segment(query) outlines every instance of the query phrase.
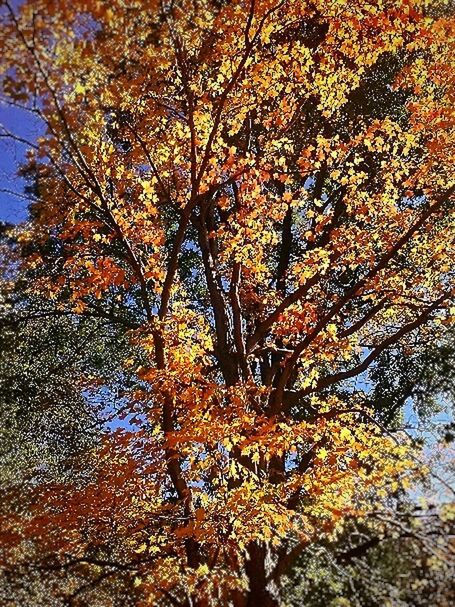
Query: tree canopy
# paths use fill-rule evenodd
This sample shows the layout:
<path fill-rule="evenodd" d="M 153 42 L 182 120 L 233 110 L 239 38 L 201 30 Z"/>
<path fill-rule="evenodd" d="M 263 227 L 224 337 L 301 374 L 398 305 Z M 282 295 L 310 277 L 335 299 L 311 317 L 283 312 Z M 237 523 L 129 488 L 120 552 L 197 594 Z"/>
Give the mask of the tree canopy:
<path fill-rule="evenodd" d="M 405 433 L 392 433 L 390 424 L 421 378 L 411 378 L 398 405 L 391 402 L 376 375 L 385 356 L 418 357 L 425 341 L 441 342 L 453 317 L 454 201 L 453 18 L 423 0 L 320 0 L 142 1 L 32 0 L 15 9 L 8 0 L 2 6 L 2 100 L 42 118 L 44 134 L 30 143 L 3 127 L 1 135 L 29 145 L 26 173 L 33 183 L 30 221 L 19 237 L 26 298 L 44 300 L 53 314 L 93 320 L 94 331 L 101 331 L 100 318 L 129 338 L 133 348 L 122 364 L 133 380 L 121 387 L 122 410 L 128 424 L 104 435 L 92 453 L 91 473 L 32 486 L 33 509 L 4 518 L 4 564 L 20 559 L 20 547 L 33 542 L 42 561 L 55 567 L 88 566 L 92 578 L 83 592 L 130 574 L 136 605 L 267 607 L 280 605 L 281 581 L 304 549 L 340 534 L 346 519 L 362 521 L 390 497 L 408 486 L 422 465 Z M 90 378 L 92 389 L 106 390 L 106 376 L 94 369 Z M 77 589 L 71 601 L 86 600 Z"/>

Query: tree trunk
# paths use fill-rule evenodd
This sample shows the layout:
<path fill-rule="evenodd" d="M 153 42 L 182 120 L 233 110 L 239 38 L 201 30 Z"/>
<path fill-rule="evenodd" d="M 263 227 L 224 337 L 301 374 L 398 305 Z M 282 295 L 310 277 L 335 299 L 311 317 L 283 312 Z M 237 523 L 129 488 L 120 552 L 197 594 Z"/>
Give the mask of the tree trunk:
<path fill-rule="evenodd" d="M 251 543 L 248 548 L 249 558 L 246 562 L 245 566 L 246 574 L 248 578 L 249 586 L 249 590 L 246 596 L 245 607 L 279 607 L 279 603 L 276 597 L 274 597 L 267 583 L 266 559 L 267 553 L 266 545 L 262 544 Z"/>

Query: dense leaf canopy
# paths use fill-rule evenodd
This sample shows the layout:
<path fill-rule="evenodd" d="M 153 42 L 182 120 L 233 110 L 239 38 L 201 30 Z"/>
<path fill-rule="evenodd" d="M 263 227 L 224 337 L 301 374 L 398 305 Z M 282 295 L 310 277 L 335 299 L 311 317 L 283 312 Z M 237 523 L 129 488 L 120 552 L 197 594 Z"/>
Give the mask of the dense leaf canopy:
<path fill-rule="evenodd" d="M 32 0 L 16 11 L 7 0 L 2 8 L 2 79 L 4 101 L 42 118 L 45 134 L 30 145 L 25 173 L 34 181 L 31 221 L 20 237 L 28 298 L 45 298 L 56 313 L 104 320 L 127 331 L 134 349 L 123 365 L 135 380 L 122 390 L 122 408 L 129 424 L 105 434 L 88 477 L 39 484 L 33 489 L 33 510 L 22 517 L 6 517 L 5 564 L 18 558 L 18 544 L 33 541 L 42 559 L 64 568 L 83 563 L 96 568 L 90 588 L 126 571 L 133 575 L 139 605 L 269 607 L 280 604 L 279 582 L 303 549 L 340 533 L 346 519 L 365 519 L 388 497 L 407 487 L 420 465 L 404 433 L 391 434 L 383 423 L 394 420 L 398 409 L 372 389 L 378 364 L 387 355 L 416 356 L 424 341 L 441 341 L 453 316 L 454 201 L 453 20 L 419 2 L 404 0 L 314 0 L 150 1 Z M 101 387 L 106 377 L 93 373 L 91 385 Z M 3 136 L 22 139 L 3 128 Z"/>

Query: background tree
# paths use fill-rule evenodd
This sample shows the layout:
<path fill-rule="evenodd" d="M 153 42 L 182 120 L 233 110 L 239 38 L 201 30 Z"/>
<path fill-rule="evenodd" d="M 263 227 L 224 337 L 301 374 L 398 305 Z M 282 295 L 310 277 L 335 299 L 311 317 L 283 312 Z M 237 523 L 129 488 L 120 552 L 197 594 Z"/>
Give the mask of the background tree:
<path fill-rule="evenodd" d="M 132 380 L 121 366 L 125 357 L 134 353 L 120 326 L 99 318 L 67 314 L 40 298 L 28 296 L 24 289 L 28 281 L 36 276 L 18 271 L 18 263 L 20 228 L 4 225 L 1 240 L 2 279 L 0 293 L 0 473 L 1 517 L 26 520 L 33 515 L 33 487 L 65 482 L 80 482 L 94 473 L 93 454 L 101 444 L 103 433 L 112 431 L 122 407 L 121 393 Z M 57 567 L 52 559 L 45 559 L 33 541 L 16 544 L 16 558 L 14 567 L 5 567 L 0 574 L 0 602 L 10 605 L 62 605 L 62 596 L 76 597 L 81 589 L 90 589 L 94 577 L 83 563 L 68 569 Z M 134 595 L 133 581 L 130 588 L 125 583 L 117 588 L 110 587 L 109 594 L 99 593 L 92 605 L 106 605 L 114 593 L 118 605 L 129 605 Z M 16 534 L 8 538 L 8 526 L 0 534 L 4 542 L 21 540 Z"/>
<path fill-rule="evenodd" d="M 301 555 L 290 578 L 286 580 L 283 605 L 290 606 L 328 607 L 398 606 L 402 607 L 434 605 L 440 607 L 446 607 L 453 602 L 453 587 L 452 583 L 454 567 L 453 546 L 450 539 L 453 535 L 453 512 L 446 503 L 440 509 L 434 506 L 428 510 L 414 506 L 398 518 L 395 510 L 391 520 L 353 527 L 349 525 L 335 542 L 312 547 Z"/>
<path fill-rule="evenodd" d="M 279 605 L 279 580 L 305 547 L 339 532 L 346 518 L 363 517 L 402 485 L 414 463 L 403 435 L 391 439 L 376 413 L 367 382 L 370 367 L 396 343 L 410 354 L 426 336 L 437 341 L 450 319 L 453 252 L 453 107 L 453 24 L 449 18 L 424 16 L 425 7 L 405 2 L 304 2 L 297 0 L 112 4 L 62 1 L 25 3 L 18 15 L 4 2 L 3 85 L 7 101 L 43 118 L 47 131 L 38 142 L 31 142 L 29 159 L 38 190 L 30 232 L 21 239 L 28 248 L 27 267 L 36 277 L 29 293 L 48 297 L 60 311 L 109 317 L 119 322 L 132 314 L 131 339 L 146 360 L 128 359 L 140 383 L 124 397 L 130 428 L 106 436 L 89 479 L 37 487 L 33 494 L 35 516 L 4 522 L 18 536 L 32 539 L 63 568 L 82 562 L 104 568 L 107 577 L 132 573 L 144 603 L 266 605 Z M 14 549 L 6 545 L 5 562 L 14 560 Z"/>

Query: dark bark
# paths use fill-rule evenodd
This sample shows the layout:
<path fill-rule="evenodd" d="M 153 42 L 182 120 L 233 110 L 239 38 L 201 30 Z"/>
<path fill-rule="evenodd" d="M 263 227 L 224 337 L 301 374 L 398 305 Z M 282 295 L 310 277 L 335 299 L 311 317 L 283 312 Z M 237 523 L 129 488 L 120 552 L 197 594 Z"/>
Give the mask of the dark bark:
<path fill-rule="evenodd" d="M 268 582 L 266 568 L 266 548 L 264 544 L 250 543 L 248 550 L 249 558 L 245 564 L 245 569 L 249 584 L 249 590 L 246 596 L 245 607 L 279 607 L 278 599 L 274 596 L 268 586 Z"/>

